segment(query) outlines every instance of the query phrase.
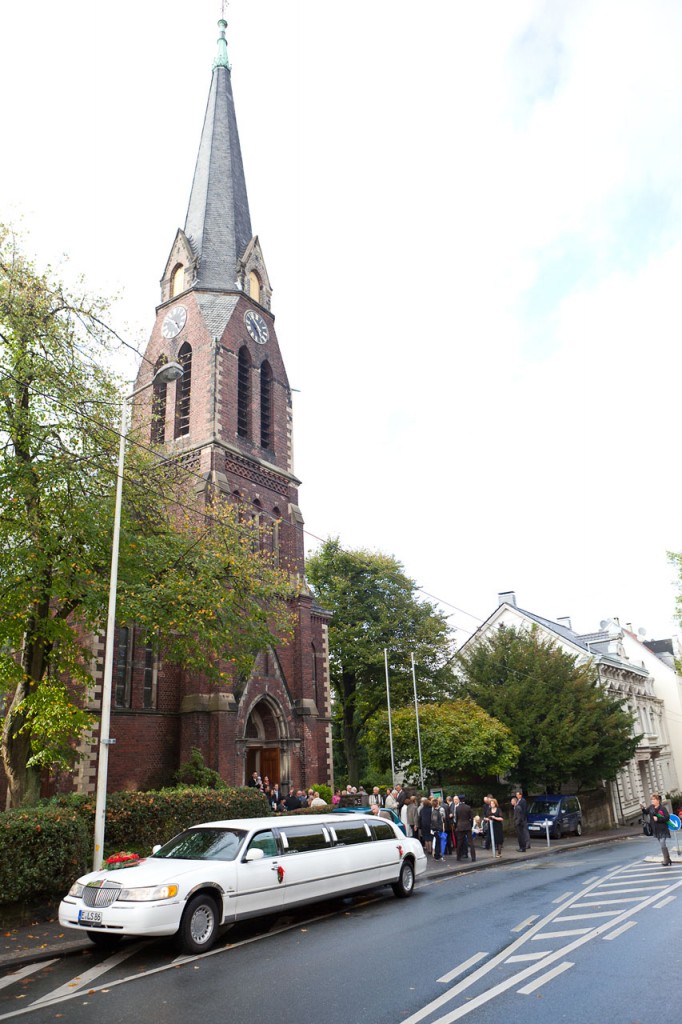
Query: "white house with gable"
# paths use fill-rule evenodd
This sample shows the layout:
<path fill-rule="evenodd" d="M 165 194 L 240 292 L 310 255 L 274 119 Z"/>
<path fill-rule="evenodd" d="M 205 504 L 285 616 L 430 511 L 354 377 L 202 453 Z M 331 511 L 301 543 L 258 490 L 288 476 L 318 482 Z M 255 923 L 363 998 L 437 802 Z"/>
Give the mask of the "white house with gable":
<path fill-rule="evenodd" d="M 503 625 L 519 630 L 537 628 L 543 636 L 577 659 L 579 665 L 591 661 L 600 682 L 608 692 L 623 700 L 634 716 L 634 731 L 643 735 L 633 758 L 619 773 L 615 781 L 608 784 L 613 822 L 624 823 L 634 820 L 640 814 L 640 803 L 647 802 L 652 791 L 671 792 L 679 789 L 675 758 L 675 751 L 682 765 L 682 680 L 675 674 L 671 642 L 667 641 L 662 653 L 665 660 L 629 630 L 623 629 L 615 619 L 600 624 L 600 631 L 580 635 L 574 631 L 569 618 L 551 620 L 519 607 L 514 591 L 499 594 L 499 606 L 466 643 L 463 649 L 470 647 Z"/>

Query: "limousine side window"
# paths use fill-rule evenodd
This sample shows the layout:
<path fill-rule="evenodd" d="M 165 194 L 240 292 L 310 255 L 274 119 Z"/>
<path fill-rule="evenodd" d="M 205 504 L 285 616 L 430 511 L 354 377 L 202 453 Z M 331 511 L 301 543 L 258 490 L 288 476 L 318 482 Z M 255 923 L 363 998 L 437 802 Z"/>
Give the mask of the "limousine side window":
<path fill-rule="evenodd" d="M 256 834 L 248 845 L 247 854 L 249 850 L 256 849 L 262 850 L 265 858 L 278 856 L 279 852 L 276 839 L 272 830 L 267 830 Z"/>
<path fill-rule="evenodd" d="M 322 849 L 328 847 L 328 834 L 321 825 L 311 824 L 301 826 L 280 828 L 285 852 L 305 852 Z"/>
<path fill-rule="evenodd" d="M 334 823 L 333 830 L 337 843 L 343 845 L 355 845 L 361 843 L 372 841 L 372 837 L 368 827 L 364 822 L 359 823 L 351 822 Z"/>
<path fill-rule="evenodd" d="M 370 825 L 375 839 L 379 840 L 392 839 L 396 838 L 394 830 L 388 823 L 377 820 L 371 820 Z"/>

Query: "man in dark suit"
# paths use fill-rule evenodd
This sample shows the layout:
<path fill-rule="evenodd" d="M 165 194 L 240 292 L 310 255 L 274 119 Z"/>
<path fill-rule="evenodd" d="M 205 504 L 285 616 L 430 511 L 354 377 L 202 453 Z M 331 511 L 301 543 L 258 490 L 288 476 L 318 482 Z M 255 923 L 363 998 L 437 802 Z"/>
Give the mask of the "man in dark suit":
<path fill-rule="evenodd" d="M 476 859 L 476 851 L 472 835 L 473 821 L 473 813 L 465 798 L 461 795 L 456 806 L 455 816 L 456 850 L 457 860 L 466 859 L 467 853 L 473 863 Z"/>
<path fill-rule="evenodd" d="M 516 802 L 513 809 L 513 817 L 518 843 L 518 850 L 521 852 L 526 852 L 529 842 L 529 836 L 527 822 L 528 806 L 521 789 L 516 791 Z"/>

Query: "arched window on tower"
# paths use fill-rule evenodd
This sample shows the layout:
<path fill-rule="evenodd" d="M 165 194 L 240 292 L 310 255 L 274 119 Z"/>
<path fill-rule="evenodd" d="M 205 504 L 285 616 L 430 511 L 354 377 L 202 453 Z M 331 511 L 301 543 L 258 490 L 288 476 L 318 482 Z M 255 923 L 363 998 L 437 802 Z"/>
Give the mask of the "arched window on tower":
<path fill-rule="evenodd" d="M 280 537 L 281 513 L 278 507 L 274 507 L 272 513 L 272 522 L 271 526 L 272 532 L 272 544 L 273 560 L 276 566 L 279 566 L 280 546 Z"/>
<path fill-rule="evenodd" d="M 179 263 L 174 268 L 171 274 L 171 285 L 170 294 L 172 298 L 185 290 L 185 269 L 183 265 Z"/>
<path fill-rule="evenodd" d="M 272 371 L 269 362 L 265 361 L 261 366 L 260 371 L 260 443 L 262 448 L 272 449 L 273 445 L 272 428 Z"/>
<path fill-rule="evenodd" d="M 156 709 L 158 702 L 158 659 L 153 643 L 147 642 L 144 648 L 143 698 L 143 707 L 146 709 Z"/>
<path fill-rule="evenodd" d="M 247 348 L 243 346 L 239 351 L 238 362 L 238 385 L 237 408 L 237 432 L 240 437 L 248 438 L 250 433 L 250 395 L 251 359 Z"/>
<path fill-rule="evenodd" d="M 151 435 L 151 442 L 157 444 L 163 444 L 165 440 L 165 429 L 167 394 L 167 383 L 155 381 L 153 385 L 152 410 Z M 158 359 L 155 365 L 154 369 L 155 375 L 167 362 L 167 356 L 162 354 Z"/>
<path fill-rule="evenodd" d="M 175 424 L 175 438 L 189 435 L 190 425 L 190 408 L 192 361 L 192 348 L 186 341 L 181 347 L 178 354 L 178 361 L 183 369 L 183 375 L 176 383 Z"/>
<path fill-rule="evenodd" d="M 130 707 L 131 701 L 131 686 L 133 643 L 133 630 L 126 626 L 118 626 L 118 642 L 116 648 L 116 666 L 114 700 L 115 707 L 121 708 Z"/>
<path fill-rule="evenodd" d="M 261 296 L 261 282 L 259 277 L 254 270 L 250 271 L 248 280 L 249 284 L 249 297 L 259 302 L 260 302 Z"/>
<path fill-rule="evenodd" d="M 252 543 L 254 552 L 262 548 L 264 538 L 263 527 L 263 508 L 260 500 L 255 499 L 253 503 L 254 509 L 252 516 L 252 520 L 254 532 Z"/>
<path fill-rule="evenodd" d="M 314 642 L 311 645 L 312 670 L 313 698 L 319 711 L 318 677 L 318 669 L 317 652 Z"/>
<path fill-rule="evenodd" d="M 237 517 L 239 522 L 242 523 L 246 521 L 245 504 L 245 500 L 241 493 L 237 488 L 232 493 L 232 499 L 237 509 Z"/>

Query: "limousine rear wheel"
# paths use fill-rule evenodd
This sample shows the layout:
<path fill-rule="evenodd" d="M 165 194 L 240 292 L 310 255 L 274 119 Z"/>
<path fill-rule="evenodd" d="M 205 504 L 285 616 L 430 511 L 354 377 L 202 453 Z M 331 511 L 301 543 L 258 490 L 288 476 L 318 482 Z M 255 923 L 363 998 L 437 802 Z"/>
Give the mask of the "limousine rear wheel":
<path fill-rule="evenodd" d="M 190 953 L 200 953 L 210 948 L 216 937 L 219 923 L 217 906 L 215 901 L 211 896 L 200 893 L 189 900 L 182 916 L 180 927 L 178 933 L 178 943 L 183 952 Z"/>
<path fill-rule="evenodd" d="M 414 867 L 411 861 L 404 861 L 401 868 L 398 881 L 392 885 L 393 892 L 397 897 L 404 898 L 408 897 L 413 893 L 415 882 L 415 876 Z"/>

